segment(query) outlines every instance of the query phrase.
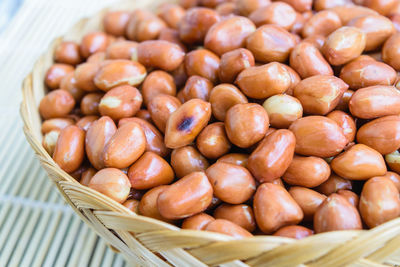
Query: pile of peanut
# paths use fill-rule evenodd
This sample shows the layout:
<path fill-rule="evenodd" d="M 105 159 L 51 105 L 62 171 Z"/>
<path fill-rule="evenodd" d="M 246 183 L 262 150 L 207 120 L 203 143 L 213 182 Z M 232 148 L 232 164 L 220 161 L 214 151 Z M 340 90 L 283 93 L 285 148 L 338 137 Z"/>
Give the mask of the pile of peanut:
<path fill-rule="evenodd" d="M 49 92 L 41 101 L 39 109 L 42 117 L 43 146 L 59 166 L 82 184 L 100 192 L 136 213 L 189 229 L 219 232 L 238 238 L 261 234 L 270 234 L 300 239 L 316 233 L 339 230 L 372 228 L 400 216 L 400 74 L 400 2 L 396 0 L 311 0 L 184 0 L 177 4 L 166 3 L 159 6 L 157 13 L 144 10 L 107 12 L 103 20 L 104 31 L 87 33 L 80 42 L 62 41 L 55 50 L 54 63 L 44 76 Z"/>

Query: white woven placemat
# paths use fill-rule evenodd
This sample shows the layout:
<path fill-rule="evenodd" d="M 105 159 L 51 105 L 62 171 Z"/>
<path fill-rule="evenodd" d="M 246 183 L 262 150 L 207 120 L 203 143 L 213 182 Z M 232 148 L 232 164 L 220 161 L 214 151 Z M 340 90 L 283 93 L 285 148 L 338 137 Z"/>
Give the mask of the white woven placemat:
<path fill-rule="evenodd" d="M 20 87 L 23 79 L 30 71 L 35 61 L 55 37 L 61 35 L 79 19 L 92 14 L 105 6 L 113 4 L 119 0 L 26 0 L 11 22 L 0 36 L 0 266 L 102 266 L 123 266 L 127 265 L 121 256 L 111 251 L 101 239 L 73 213 L 72 209 L 65 204 L 57 190 L 48 178 L 25 139 L 22 130 L 22 123 L 19 117 L 19 105 L 21 101 Z"/>

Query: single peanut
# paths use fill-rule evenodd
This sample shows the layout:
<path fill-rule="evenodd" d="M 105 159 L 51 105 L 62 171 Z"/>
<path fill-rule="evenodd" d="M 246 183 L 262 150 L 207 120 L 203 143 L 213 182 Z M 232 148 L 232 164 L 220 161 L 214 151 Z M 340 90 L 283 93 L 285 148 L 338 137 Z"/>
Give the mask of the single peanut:
<path fill-rule="evenodd" d="M 387 171 L 386 167 L 385 162 L 381 154 L 377 151 L 365 145 L 361 144 L 356 144 L 346 151 L 334 158 L 331 163 L 331 167 L 334 172 L 340 176 L 346 178 L 354 180 L 365 180 L 372 177 L 384 175 Z"/>
<path fill-rule="evenodd" d="M 259 182 L 271 182 L 283 175 L 289 166 L 293 158 L 294 154 L 296 140 L 294 134 L 288 130 L 284 129 L 274 131 L 263 139 L 263 140 L 251 154 L 248 160 L 248 168 L 250 171 Z"/>
<path fill-rule="evenodd" d="M 303 213 L 300 207 L 286 190 L 280 186 L 270 183 L 264 183 L 259 186 L 255 195 L 253 204 L 255 217 L 257 224 L 261 231 L 267 234 L 272 233 L 284 226 L 298 224 L 303 218 Z"/>

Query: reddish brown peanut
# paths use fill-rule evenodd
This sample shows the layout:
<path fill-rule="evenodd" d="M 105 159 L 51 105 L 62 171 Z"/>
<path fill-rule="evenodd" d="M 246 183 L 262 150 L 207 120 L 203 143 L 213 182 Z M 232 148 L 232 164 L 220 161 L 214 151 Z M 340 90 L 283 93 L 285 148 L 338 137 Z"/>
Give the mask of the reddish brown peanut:
<path fill-rule="evenodd" d="M 343 150 L 347 143 L 347 141 L 342 129 L 338 126 L 336 122 L 328 118 L 321 116 L 309 116 L 296 120 L 298 121 L 293 122 L 289 128 L 294 134 L 296 138 L 296 153 L 307 156 L 328 157 L 335 156 Z"/>
<path fill-rule="evenodd" d="M 393 23 L 396 30 L 398 33 L 400 30 L 400 13 L 396 14 L 396 13 L 389 16 L 389 17 L 392 22 Z"/>
<path fill-rule="evenodd" d="M 311 189 L 303 187 L 294 186 L 289 189 L 289 193 L 296 202 L 300 207 L 302 210 L 304 214 L 304 220 L 307 221 L 312 221 L 314 215 L 317 209 L 320 205 L 326 198 L 326 196 L 315 191 Z"/>
<path fill-rule="evenodd" d="M 276 236 L 286 237 L 296 239 L 302 239 L 307 237 L 313 235 L 314 232 L 311 230 L 305 227 L 297 225 L 289 225 L 291 226 L 287 226 L 283 227 L 274 233 L 273 235 Z"/>
<path fill-rule="evenodd" d="M 303 213 L 300 207 L 285 189 L 278 185 L 270 183 L 264 183 L 258 187 L 257 191 L 254 197 L 254 213 L 257 224 L 261 231 L 268 234 L 274 232 L 280 228 L 287 225 L 298 224 L 303 218 Z"/>
<path fill-rule="evenodd" d="M 218 198 L 227 203 L 234 204 L 239 204 L 243 203 L 252 197 L 256 189 L 255 181 L 249 171 L 245 168 L 238 165 L 234 165 L 229 163 L 219 162 L 212 165 L 206 170 L 206 174 L 213 188 L 214 195 Z"/>
<path fill-rule="evenodd" d="M 302 29 L 304 26 L 305 20 L 306 22 L 306 17 L 309 17 L 307 16 L 303 16 L 303 14 L 297 12 L 296 14 L 296 18 L 291 30 L 292 33 L 297 34 L 301 34 Z M 305 12 L 304 14 L 306 14 Z"/>
<path fill-rule="evenodd" d="M 348 104 L 351 98 L 354 93 L 354 91 L 352 90 L 346 90 L 343 95 L 336 108 L 336 110 L 338 110 L 345 111 L 345 112 L 349 111 L 349 107 Z"/>
<path fill-rule="evenodd" d="M 165 145 L 163 141 L 163 137 L 156 127 L 152 124 L 145 120 L 140 118 L 135 117 L 133 118 L 127 118 L 119 120 L 118 127 L 120 127 L 124 124 L 130 122 L 134 122 L 140 125 L 145 135 L 146 141 L 146 146 L 145 150 L 151 152 L 153 152 L 157 154 L 162 157 L 166 157 L 170 152 L 170 151 Z"/>
<path fill-rule="evenodd" d="M 104 161 L 105 167 L 113 167 L 121 169 L 129 167 L 133 163 L 144 153 L 146 144 L 146 138 L 141 126 L 134 122 L 129 122 L 119 127 L 115 133 L 105 146 L 102 157 Z"/>
<path fill-rule="evenodd" d="M 97 52 L 93 54 L 86 59 L 86 63 L 91 63 L 98 64 L 99 68 L 101 65 L 102 64 L 104 64 L 106 60 L 106 53 L 104 52 Z M 85 63 L 81 64 L 82 65 Z"/>
<path fill-rule="evenodd" d="M 255 25 L 248 19 L 244 17 L 238 16 L 234 16 L 216 23 L 210 28 L 205 37 L 204 46 L 208 49 L 214 52 L 218 55 L 221 55 L 229 51 L 239 48 L 244 47 L 246 42 L 247 37 L 256 30 Z"/>
<path fill-rule="evenodd" d="M 212 89 L 209 100 L 211 104 L 213 114 L 215 118 L 221 121 L 224 121 L 227 113 L 230 108 L 237 104 L 243 104 L 248 103 L 246 96 L 239 90 L 234 86 L 230 84 L 220 84 Z"/>
<path fill-rule="evenodd" d="M 330 176 L 331 172 L 329 165 L 322 158 L 314 157 L 310 157 L 294 156 L 294 157 L 288 168 L 281 178 L 286 182 L 291 185 L 295 185 L 307 187 L 315 187 L 321 184 L 327 180 Z"/>
<path fill-rule="evenodd" d="M 400 116 L 387 116 L 376 119 L 367 123 L 360 127 L 357 133 L 357 142 L 368 146 L 374 149 L 383 155 L 388 154 L 400 148 Z"/>
<path fill-rule="evenodd" d="M 167 122 L 165 134 L 165 143 L 167 147 L 172 148 L 176 148 L 184 146 L 190 144 L 207 124 L 210 119 L 211 115 L 211 106 L 209 103 L 199 99 L 192 99 L 185 103 L 181 106 L 173 113 L 172 113 Z"/>
<path fill-rule="evenodd" d="M 289 87 L 285 92 L 285 94 L 290 95 L 291 95 L 292 97 L 294 88 L 301 80 L 301 79 L 298 73 L 292 68 L 286 65 L 285 66 L 287 70 L 288 70 L 291 81 L 291 85 Z"/>
<path fill-rule="evenodd" d="M 380 0 L 365 0 L 361 3 L 365 6 L 369 8 L 374 10 L 383 15 L 386 15 L 393 11 L 393 10 L 397 4 L 398 6 L 398 1 L 394 0 L 388 0 L 384 1 Z"/>
<path fill-rule="evenodd" d="M 382 58 L 384 62 L 388 64 L 396 70 L 396 71 L 400 71 L 400 62 L 399 58 L 400 54 L 400 33 L 396 33 L 391 36 L 385 43 L 382 49 Z"/>
<path fill-rule="evenodd" d="M 135 116 L 138 118 L 142 119 L 150 123 L 152 123 L 150 113 L 149 114 L 148 110 L 144 109 L 140 109 L 136 114 Z"/>
<path fill-rule="evenodd" d="M 60 89 L 67 91 L 72 95 L 76 102 L 80 102 L 86 92 L 76 86 L 76 81 L 74 72 L 70 72 L 61 80 L 60 85 Z"/>
<path fill-rule="evenodd" d="M 396 115 L 400 114 L 400 91 L 395 88 L 397 87 L 387 86 L 372 86 L 357 90 L 352 96 L 349 102 L 349 109 L 353 116 L 364 119 L 371 119 L 384 116 L 392 115 Z"/>
<path fill-rule="evenodd" d="M 43 137 L 42 144 L 43 146 L 50 156 L 53 156 L 54 152 L 57 142 L 61 130 L 57 129 L 53 129 L 45 133 Z"/>
<path fill-rule="evenodd" d="M 223 202 L 222 201 L 216 197 L 214 196 L 213 195 L 212 200 L 210 204 L 207 208 L 206 210 L 207 212 L 211 212 L 213 210 L 219 205 Z"/>
<path fill-rule="evenodd" d="M 319 50 L 321 50 L 324 43 L 325 43 L 326 37 L 321 35 L 313 35 L 309 37 L 308 37 L 302 40 L 305 42 L 311 43 L 313 45 Z"/>
<path fill-rule="evenodd" d="M 137 53 L 138 61 L 142 64 L 147 67 L 154 67 L 159 68 L 166 71 L 171 71 L 176 69 L 183 62 L 185 53 L 179 46 L 173 43 L 167 41 L 161 40 L 153 40 L 151 41 L 145 41 L 140 43 L 137 48 Z"/>
<path fill-rule="evenodd" d="M 227 235 L 229 235 L 236 239 L 240 239 L 248 237 L 252 237 L 253 235 L 243 228 L 236 224 L 230 221 L 222 219 L 216 219 L 218 220 L 214 220 L 207 224 L 207 225 L 204 230 L 207 231 L 221 233 Z"/>
<path fill-rule="evenodd" d="M 172 4 L 167 3 L 163 4 L 159 7 L 159 12 L 158 14 L 160 18 L 161 18 L 166 22 L 168 26 L 174 28 L 178 28 L 179 24 L 179 23 L 184 16 L 185 14 L 185 10 L 180 6 L 176 4 Z"/>
<path fill-rule="evenodd" d="M 173 220 L 170 220 L 163 217 L 160 213 L 158 209 L 158 206 L 157 201 L 159 196 L 164 190 L 168 188 L 168 186 L 166 185 L 162 185 L 153 188 L 147 191 L 140 200 L 138 210 L 139 208 L 139 214 L 155 219 L 171 223 L 173 223 Z"/>
<path fill-rule="evenodd" d="M 89 92 L 98 90 L 98 89 L 93 80 L 97 73 L 100 67 L 100 63 L 91 63 L 87 62 L 79 65 L 76 69 L 74 73 L 75 80 L 76 82 L 76 86 L 81 89 Z"/>
<path fill-rule="evenodd" d="M 288 95 L 284 94 L 278 94 L 280 95 L 275 95 L 268 98 L 263 104 L 264 109 L 267 111 L 271 126 L 278 128 L 289 128 L 290 124 L 303 116 L 303 107 L 298 99 Z"/>
<path fill-rule="evenodd" d="M 89 186 L 90 181 L 94 175 L 95 175 L 97 171 L 93 168 L 90 168 L 82 172 L 81 178 L 79 182 L 83 185 L 85 186 Z"/>
<path fill-rule="evenodd" d="M 377 15 L 369 15 L 357 18 L 351 20 L 351 21 L 346 25 L 356 27 L 363 31 L 366 35 L 366 44 L 365 51 L 372 51 L 380 47 L 391 35 L 395 33 L 395 28 L 392 22 L 387 18 L 383 16 Z"/>
<path fill-rule="evenodd" d="M 158 38 L 158 40 L 163 40 L 171 42 L 176 44 L 181 47 L 182 50 L 186 52 L 187 51 L 187 47 L 183 44 L 179 38 L 179 31 L 175 29 L 169 28 L 165 28 L 163 29 L 162 29 Z"/>
<path fill-rule="evenodd" d="M 90 116 L 85 116 L 80 119 L 76 122 L 76 126 L 78 126 L 79 127 L 85 131 L 87 131 L 93 122 L 99 119 L 99 117 L 94 115 L 88 115 Z"/>
<path fill-rule="evenodd" d="M 40 102 L 39 107 L 39 111 L 41 116 L 45 119 L 59 118 L 66 117 L 73 109 L 75 105 L 75 101 L 73 97 L 69 92 L 59 89 L 57 89 L 48 93 Z"/>
<path fill-rule="evenodd" d="M 167 27 L 167 25 L 162 19 L 158 17 L 154 14 L 149 11 L 147 11 L 140 9 L 136 9 L 131 15 L 125 30 L 126 35 L 128 39 L 143 42 L 143 41 L 157 39 L 160 33 L 163 28 Z"/>
<path fill-rule="evenodd" d="M 248 50 L 244 48 L 240 48 L 224 53 L 221 57 L 221 59 L 218 72 L 218 76 L 221 82 L 233 83 L 240 72 L 246 68 L 250 67 L 255 65 L 255 60 L 253 54 Z"/>
<path fill-rule="evenodd" d="M 220 122 L 215 122 L 217 123 L 210 124 L 204 128 L 197 138 L 196 145 L 201 153 L 206 157 L 211 159 L 218 158 L 225 154 L 229 151 L 231 147 L 231 143 L 230 143 L 225 131 L 225 127 L 224 123 Z"/>
<path fill-rule="evenodd" d="M 140 108 L 142 101 L 142 96 L 138 90 L 134 87 L 127 85 L 123 85 L 114 88 L 107 92 L 101 99 L 99 106 L 99 111 L 102 116 L 108 116 L 115 120 L 134 116 Z"/>
<path fill-rule="evenodd" d="M 240 239 L 248 237 L 252 237 L 253 235 L 243 228 L 236 224 L 230 221 L 222 219 L 216 219 L 207 224 L 207 225 L 204 230 L 207 231 L 216 232 L 224 234 L 229 235 L 236 239 Z"/>
<path fill-rule="evenodd" d="M 103 93 L 88 93 L 90 94 L 86 94 L 82 99 L 81 104 L 80 102 L 80 107 L 82 114 L 89 116 L 90 115 L 100 115 L 99 112 L 99 104 L 103 96 L 104 96 Z"/>
<path fill-rule="evenodd" d="M 45 75 L 45 84 L 51 89 L 56 89 L 60 87 L 61 80 L 69 73 L 70 73 L 74 71 L 74 67 L 68 64 L 55 63 L 48 69 Z"/>
<path fill-rule="evenodd" d="M 375 150 L 365 145 L 361 144 L 356 144 L 349 149 L 343 153 L 334 158 L 331 163 L 331 167 L 334 172 L 340 176 L 346 178 L 354 180 L 365 180 L 372 177 L 384 175 L 387 171 L 386 167 L 385 162 L 381 154 Z"/>
<path fill-rule="evenodd" d="M 120 59 L 118 60 L 113 60 L 108 63 L 103 65 L 99 70 L 94 78 L 94 82 L 97 87 L 102 90 L 107 92 L 108 91 L 116 86 L 125 85 L 137 86 L 143 81 L 146 76 L 146 69 L 140 63 L 128 60 Z"/>
<path fill-rule="evenodd" d="M 159 195 L 157 203 L 160 214 L 164 217 L 171 219 L 177 219 L 189 217 L 197 213 L 204 211 L 210 204 L 212 199 L 213 191 L 212 187 L 208 180 L 207 176 L 202 172 L 193 172 L 172 184 Z"/>
<path fill-rule="evenodd" d="M 356 208 L 345 198 L 338 194 L 334 193 L 327 198 L 323 202 L 318 208 L 314 216 L 314 229 L 316 233 L 320 233 L 324 232 L 340 230 L 358 230 L 362 229 L 362 225 L 360 216 Z"/>
<path fill-rule="evenodd" d="M 395 185 L 399 192 L 400 192 L 400 175 L 394 172 L 389 171 L 383 176 L 391 180 Z"/>
<path fill-rule="evenodd" d="M 125 201 L 122 205 L 124 206 L 131 211 L 135 213 L 138 213 L 139 201 L 135 199 L 129 199 Z"/>
<path fill-rule="evenodd" d="M 198 4 L 201 6 L 204 6 L 210 8 L 215 8 L 220 4 L 226 1 L 222 0 L 198 0 Z"/>
<path fill-rule="evenodd" d="M 237 77 L 236 82 L 239 86 L 242 91 L 246 96 L 257 99 L 264 99 L 270 96 L 283 93 L 290 88 L 292 81 L 291 76 L 287 68 L 282 64 L 277 62 L 273 62 L 268 64 L 256 67 L 250 67 L 243 70 Z"/>
<path fill-rule="evenodd" d="M 84 58 L 88 58 L 91 55 L 97 52 L 104 52 L 109 44 L 110 42 L 110 38 L 106 33 L 100 32 L 93 32 L 85 35 L 82 40 L 80 46 L 80 53 Z"/>
<path fill-rule="evenodd" d="M 168 184 L 172 182 L 174 178 L 174 173 L 170 165 L 162 158 L 156 154 L 152 152 L 146 152 L 128 169 L 128 176 L 133 189 L 148 189 L 152 188 L 156 186 Z"/>
<path fill-rule="evenodd" d="M 217 160 L 217 162 L 221 162 L 233 164 L 241 166 L 246 168 L 247 167 L 248 157 L 250 157 L 246 154 L 236 153 L 230 153 L 232 154 L 227 154 L 221 157 Z"/>
<path fill-rule="evenodd" d="M 352 181 L 343 178 L 333 173 L 332 173 L 328 180 L 323 183 L 316 188 L 315 189 L 322 194 L 327 195 L 329 195 L 343 189 L 351 190 L 352 188 Z"/>
<path fill-rule="evenodd" d="M 128 177 L 121 170 L 113 168 L 106 168 L 99 171 L 91 178 L 88 186 L 93 189 L 103 194 L 120 203 L 123 203 L 127 198 L 129 194 L 130 188 L 130 183 Z"/>
<path fill-rule="evenodd" d="M 266 63 L 275 61 L 280 62 L 285 62 L 289 56 L 290 53 L 296 44 L 294 36 L 283 28 L 275 25 L 265 25 L 260 27 L 253 33 L 247 38 L 247 49 L 251 51 L 257 61 L 264 62 Z"/>
<path fill-rule="evenodd" d="M 340 79 L 334 76 L 321 75 L 317 75 L 305 79 L 300 82 L 294 89 L 294 95 L 301 103 L 303 107 L 305 113 L 312 114 L 320 115 L 324 115 L 328 113 L 334 109 L 338 104 L 344 93 L 348 89 L 348 85 L 346 84 Z M 316 87 L 319 90 L 315 90 Z"/>
<path fill-rule="evenodd" d="M 259 182 L 270 182 L 282 176 L 289 166 L 293 158 L 296 140 L 292 132 L 284 129 L 273 132 L 264 138 L 264 139 L 253 152 L 248 159 L 248 168 L 250 171 Z"/>
<path fill-rule="evenodd" d="M 275 2 L 268 5 L 262 7 L 253 11 L 249 16 L 250 20 L 252 20 L 257 27 L 259 27 L 265 24 L 273 24 L 281 27 L 287 30 L 290 30 L 294 24 L 296 20 L 296 11 L 289 5 L 283 2 Z"/>
<path fill-rule="evenodd" d="M 218 70 L 220 63 L 220 58 L 212 52 L 206 49 L 198 49 L 190 52 L 186 54 L 185 61 L 185 66 L 186 72 L 188 76 L 197 75 L 205 78 L 209 80 L 214 83 L 217 81 Z"/>
<path fill-rule="evenodd" d="M 243 204 L 237 205 L 223 204 L 216 208 L 213 214 L 216 219 L 224 219 L 232 222 L 240 226 L 250 232 L 252 232 L 256 229 L 256 225 L 253 211 L 251 207 L 247 205 Z"/>
<path fill-rule="evenodd" d="M 345 65 L 342 69 L 340 73 L 340 77 L 344 82 L 348 84 L 351 89 L 357 89 L 377 85 L 393 85 L 396 79 L 397 73 L 393 68 L 386 64 L 381 62 L 361 59 L 356 59 Z"/>
<path fill-rule="evenodd" d="M 75 122 L 71 119 L 67 118 L 53 118 L 55 119 L 50 119 L 46 120 L 42 123 L 41 130 L 42 133 L 45 134 L 53 130 L 61 130 L 65 128 L 70 125 L 73 125 L 74 123 Z"/>
<path fill-rule="evenodd" d="M 215 220 L 213 217 L 205 213 L 201 213 L 194 215 L 185 219 L 182 224 L 182 229 L 199 230 L 205 230 L 206 227 L 210 222 Z"/>
<path fill-rule="evenodd" d="M 54 151 L 53 158 L 56 163 L 60 166 L 60 168 L 69 173 L 77 170 L 82 163 L 84 158 L 84 152 L 85 132 L 78 127 L 74 125 L 70 125 L 61 131 L 56 144 Z"/>
<path fill-rule="evenodd" d="M 249 15 L 256 10 L 258 10 L 258 9 L 271 4 L 271 1 L 269 0 L 236 0 L 235 2 L 237 11 L 238 11 L 240 15 L 247 16 Z"/>
<path fill-rule="evenodd" d="M 353 4 L 353 1 L 351 0 L 315 0 L 314 3 L 314 9 L 318 11 L 328 9 L 336 6 L 340 6 L 348 4 Z"/>
<path fill-rule="evenodd" d="M 337 110 L 330 112 L 327 116 L 327 118 L 329 118 L 336 122 L 342 129 L 347 141 L 347 143 L 349 143 L 353 142 L 356 134 L 356 124 L 354 120 L 351 116 L 344 112 L 339 110 Z"/>
<path fill-rule="evenodd" d="M 378 14 L 378 13 L 371 9 L 361 6 L 357 6 L 353 4 L 347 3 L 349 4 L 334 6 L 328 9 L 336 13 L 340 18 L 343 24 L 344 25 L 345 25 L 350 21 L 355 18 L 364 16 L 369 15 L 374 15 Z M 333 0 L 328 0 L 331 1 Z"/>
<path fill-rule="evenodd" d="M 336 66 L 344 64 L 360 56 L 365 48 L 366 44 L 366 34 L 359 29 L 355 27 L 350 27 L 346 26 L 338 29 L 329 35 L 326 40 L 323 47 L 322 46 L 322 51 L 329 63 Z"/>
<path fill-rule="evenodd" d="M 226 114 L 225 123 L 225 127 L 227 135 L 230 141 L 237 146 L 244 148 L 249 147 L 259 141 L 264 137 L 269 126 L 269 121 L 267 113 L 261 105 L 253 103 L 249 103 L 245 104 L 238 104 L 229 109 Z"/>
<path fill-rule="evenodd" d="M 59 63 L 61 63 L 73 65 L 79 64 L 82 60 L 79 50 L 79 46 L 77 43 L 70 41 L 64 41 L 58 45 L 54 53 L 54 60 Z"/>
<path fill-rule="evenodd" d="M 400 203 L 399 192 L 393 182 L 389 179 L 385 177 L 375 177 L 368 180 L 364 185 L 361 194 L 359 207 L 362 218 L 369 228 L 375 227 L 383 223 L 396 218 L 400 216 Z"/>
<path fill-rule="evenodd" d="M 173 168 L 177 177 L 180 178 L 185 176 L 193 172 L 205 171 L 209 166 L 207 159 L 202 156 L 197 149 L 192 146 L 185 146 L 173 150 L 171 157 L 171 165 Z"/>
<path fill-rule="evenodd" d="M 110 117 L 104 116 L 98 120 L 93 122 L 87 131 L 86 135 L 85 146 L 86 153 L 89 160 L 93 167 L 99 170 L 104 167 L 104 162 L 102 157 L 102 153 L 106 145 L 115 133 L 117 129 L 114 122 Z"/>
<path fill-rule="evenodd" d="M 117 36 L 123 36 L 125 32 L 125 29 L 129 20 L 130 16 L 129 12 L 123 11 L 111 11 L 107 13 L 106 13 L 103 19 L 103 24 L 105 32 L 112 35 Z"/>
<path fill-rule="evenodd" d="M 359 200 L 359 198 L 357 194 L 349 190 L 341 190 L 343 189 L 339 190 L 338 191 L 337 193 L 345 198 L 350 203 L 356 208 L 358 208 Z"/>
<path fill-rule="evenodd" d="M 169 95 L 163 94 L 159 94 L 150 100 L 148 104 L 148 110 L 151 116 L 151 118 L 154 123 L 161 132 L 165 132 L 165 128 L 169 117 L 174 112 L 181 106 L 181 102 L 176 97 Z"/>
<path fill-rule="evenodd" d="M 135 59 L 138 43 L 137 43 L 133 41 L 118 41 L 108 46 L 105 52 L 105 55 L 107 59 L 113 59 L 111 60 L 120 59 L 130 60 Z"/>
<path fill-rule="evenodd" d="M 400 151 L 397 150 L 389 154 L 385 155 L 385 160 L 391 170 L 399 174 L 400 174 Z"/>
<path fill-rule="evenodd" d="M 308 42 L 302 42 L 295 46 L 290 55 L 290 65 L 303 79 L 311 76 L 318 75 L 333 75 L 333 70 L 329 64 L 322 55 L 318 48 L 312 44 Z"/>
<path fill-rule="evenodd" d="M 198 98 L 208 102 L 210 94 L 210 93 L 213 87 L 213 83 L 209 80 L 205 78 L 196 75 L 188 78 L 184 87 L 181 92 L 182 92 L 183 96 L 185 102 L 191 99 Z"/>
<path fill-rule="evenodd" d="M 302 32 L 303 37 L 308 37 L 312 36 L 319 35 L 327 36 L 342 26 L 342 23 L 339 16 L 335 12 L 327 10 L 325 10 L 317 13 L 313 16 L 307 21 L 305 23 Z"/>
<path fill-rule="evenodd" d="M 176 86 L 174 83 L 174 78 L 168 73 L 164 71 L 159 70 L 155 70 L 149 74 L 146 78 L 143 83 L 141 92 L 142 92 L 144 103 L 147 106 L 151 99 L 160 94 L 165 94 L 175 96 L 176 94 Z"/>
<path fill-rule="evenodd" d="M 311 10 L 312 6 L 312 0 L 283 0 L 283 2 L 285 2 L 292 6 L 296 11 L 301 12 L 305 12 Z"/>
<path fill-rule="evenodd" d="M 183 44 L 179 38 L 179 31 L 176 29 L 169 28 L 165 28 L 163 29 L 162 29 L 158 38 L 158 40 L 163 40 L 171 42 L 176 44 L 181 47 L 181 49 L 185 52 L 187 51 L 187 47 Z"/>
<path fill-rule="evenodd" d="M 219 15 L 213 10 L 208 8 L 200 7 L 196 7 L 188 10 L 185 14 L 180 22 L 179 27 L 179 36 L 182 41 L 189 44 L 202 43 L 210 27 L 215 23 L 220 21 Z"/>
<path fill-rule="evenodd" d="M 88 167 L 84 165 L 81 165 L 78 169 L 71 173 L 68 174 L 77 181 L 80 181 L 81 179 L 81 177 L 84 171 L 88 169 Z"/>

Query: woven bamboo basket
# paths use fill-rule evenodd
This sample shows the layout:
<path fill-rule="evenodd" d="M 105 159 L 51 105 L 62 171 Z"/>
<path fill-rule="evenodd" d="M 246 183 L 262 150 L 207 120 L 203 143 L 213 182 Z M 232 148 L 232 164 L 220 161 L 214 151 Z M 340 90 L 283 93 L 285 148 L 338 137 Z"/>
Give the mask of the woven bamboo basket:
<path fill-rule="evenodd" d="M 46 71 L 53 62 L 53 53 L 55 48 L 63 39 L 79 41 L 82 36 L 89 32 L 102 29 L 102 17 L 107 10 L 103 10 L 91 18 L 81 20 L 63 37 L 57 38 L 39 59 L 31 72 L 23 82 L 23 101 L 21 105 L 21 113 L 24 123 L 24 132 L 28 141 L 36 153 L 42 165 L 65 199 L 79 216 L 113 247 L 124 255 L 129 264 L 140 266 L 211 266 L 216 265 L 233 267 L 258 266 L 371 266 L 400 265 L 400 218 L 393 220 L 371 230 L 330 232 L 312 236 L 299 241 L 287 238 L 270 236 L 257 236 L 240 240 L 236 240 L 229 236 L 211 232 L 184 230 L 172 225 L 150 218 L 138 215 L 111 199 L 87 187 L 83 186 L 68 174 L 59 168 L 41 145 L 41 120 L 38 110 L 39 103 L 46 91 L 43 80 Z M 138 8 L 155 9 L 163 0 L 130 0 L 116 5 L 113 9 L 132 10 Z"/>

